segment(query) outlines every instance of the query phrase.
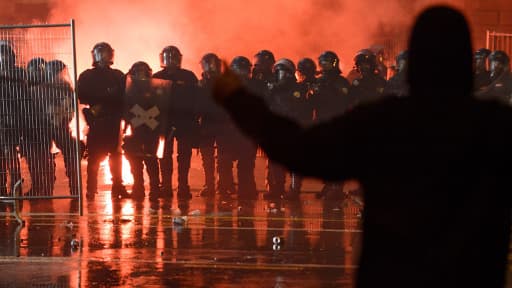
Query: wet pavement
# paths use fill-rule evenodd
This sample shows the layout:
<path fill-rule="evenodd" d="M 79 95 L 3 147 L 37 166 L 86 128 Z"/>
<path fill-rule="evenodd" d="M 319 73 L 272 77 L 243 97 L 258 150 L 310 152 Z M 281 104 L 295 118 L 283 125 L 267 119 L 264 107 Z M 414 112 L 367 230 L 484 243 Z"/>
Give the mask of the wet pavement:
<path fill-rule="evenodd" d="M 357 203 L 350 204 L 316 199 L 314 193 L 321 189 L 322 183 L 312 179 L 305 180 L 300 201 L 264 201 L 261 192 L 257 200 L 239 201 L 235 195 L 206 198 L 198 196 L 204 180 L 199 155 L 194 154 L 190 174 L 190 181 L 193 197 L 188 201 L 178 201 L 177 197 L 151 202 L 147 198 L 140 202 L 129 199 L 111 199 L 108 184 L 101 185 L 97 197 L 91 201 L 83 200 L 83 216 L 78 215 L 79 201 L 68 199 L 23 201 L 22 216 L 25 226 L 19 226 L 10 213 L 13 209 L 11 204 L 1 203 L 0 240 L 0 287 L 352 287 L 361 235 Z M 256 181 L 262 193 L 265 187 L 265 158 L 259 155 L 256 167 Z M 57 158 L 57 174 L 56 195 L 66 195 L 67 180 Z M 100 173 L 104 183 L 108 183 L 110 177 L 103 164 Z M 130 177 L 126 174 L 127 186 L 130 190 Z M 81 164 L 85 171 L 86 162 Z"/>
<path fill-rule="evenodd" d="M 190 177 L 193 196 L 190 201 L 179 201 L 175 198 L 150 202 L 148 197 L 139 203 L 131 199 L 111 200 L 109 185 L 100 186 L 98 197 L 91 201 L 83 200 L 83 216 L 77 215 L 79 201 L 69 199 L 24 201 L 22 214 L 25 224 L 20 227 L 9 213 L 13 209 L 9 204 L 1 204 L 0 239 L 0 287 L 353 287 L 362 233 L 359 204 L 353 200 L 337 201 L 316 199 L 314 194 L 322 188 L 322 182 L 308 178 L 298 201 L 265 201 L 259 194 L 259 199 L 250 201 L 238 200 L 236 196 L 205 198 L 198 195 L 203 182 L 201 164 L 198 155 L 194 155 Z M 256 168 L 256 179 L 260 189 L 264 189 L 265 159 L 259 156 Z"/>

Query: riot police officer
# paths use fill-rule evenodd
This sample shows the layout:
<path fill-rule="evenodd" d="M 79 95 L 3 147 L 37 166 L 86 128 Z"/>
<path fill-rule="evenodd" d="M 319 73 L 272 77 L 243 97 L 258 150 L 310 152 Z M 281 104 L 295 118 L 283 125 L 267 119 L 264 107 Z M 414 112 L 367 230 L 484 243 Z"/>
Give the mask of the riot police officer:
<path fill-rule="evenodd" d="M 384 95 L 391 95 L 395 97 L 404 97 L 408 95 L 408 85 L 406 80 L 408 59 L 408 54 L 407 49 L 399 53 L 396 57 L 396 65 L 397 73 L 387 81 L 383 94 Z"/>
<path fill-rule="evenodd" d="M 315 111 L 315 121 L 320 122 L 327 121 L 336 116 L 340 115 L 349 109 L 351 105 L 351 99 L 349 99 L 349 83 L 341 74 L 342 72 L 339 67 L 339 57 L 332 51 L 325 51 L 318 57 L 318 62 L 320 69 L 320 75 L 317 79 L 313 95 L 311 95 L 311 103 Z"/>
<path fill-rule="evenodd" d="M 369 54 L 364 51 L 359 51 L 354 58 L 355 66 L 362 76 L 358 79 L 355 79 L 351 84 L 351 97 L 354 101 L 354 105 L 357 105 L 375 101 L 381 98 L 386 84 L 386 80 L 376 73 L 376 57 L 373 53 Z"/>
<path fill-rule="evenodd" d="M 205 183 L 201 193 L 202 196 L 211 196 L 215 195 L 215 145 L 219 146 L 218 137 L 225 127 L 229 127 L 229 117 L 222 108 L 215 103 L 211 94 L 214 81 L 221 72 L 221 60 L 215 53 L 207 53 L 201 59 L 200 63 L 202 70 L 201 78 L 199 82 L 198 102 L 200 118 L 200 144 L 199 144 L 205 178 Z M 227 149 L 217 148 L 217 154 L 223 152 Z M 217 156 L 221 159 L 225 159 L 225 156 Z"/>
<path fill-rule="evenodd" d="M 254 177 L 254 171 L 256 158 L 257 146 L 238 129 L 234 123 L 230 120 L 228 125 L 223 127 L 217 137 L 218 151 L 218 166 L 219 180 L 218 184 L 219 193 L 223 196 L 232 193 L 238 193 L 239 199 L 257 199 L 257 194 L 256 185 Z M 263 82 L 259 80 L 250 78 L 252 65 L 249 59 L 243 56 L 238 56 L 233 58 L 230 64 L 230 69 L 236 73 L 246 87 L 257 95 L 261 95 L 266 88 Z M 235 161 L 237 166 L 238 184 L 238 190 L 235 186 L 233 175 L 233 165 Z"/>
<path fill-rule="evenodd" d="M 261 50 L 254 55 L 254 65 L 252 71 L 252 79 L 256 79 L 264 82 L 267 84 L 274 82 L 272 69 L 275 63 L 275 59 L 274 55 L 271 51 L 267 50 Z"/>
<path fill-rule="evenodd" d="M 316 77 L 317 73 L 317 67 L 315 62 L 310 58 L 303 58 L 297 62 L 297 69 L 298 83 L 300 87 L 301 91 L 305 91 L 306 95 L 305 94 L 308 110 L 307 114 L 301 121 L 302 126 L 308 126 L 313 123 L 314 115 L 313 106 L 310 101 L 314 93 L 317 86 L 317 81 Z"/>
<path fill-rule="evenodd" d="M 298 82 L 304 84 L 312 84 L 316 83 L 317 67 L 315 61 L 310 58 L 301 58 L 297 63 L 297 70 Z"/>
<path fill-rule="evenodd" d="M 490 78 L 491 78 L 490 74 L 491 74 L 487 67 L 487 62 L 488 58 L 491 53 L 489 49 L 484 48 L 480 48 L 474 52 L 473 60 L 474 62 L 474 81 L 475 91 L 477 92 L 481 90 L 486 88 L 491 82 Z"/>
<path fill-rule="evenodd" d="M 3 104 L 0 108 L 0 195 L 6 195 L 8 191 L 7 184 L 7 176 L 9 173 L 10 181 L 10 192 L 13 193 L 16 183 L 20 183 L 21 177 L 20 162 L 18 152 L 21 136 L 18 125 L 21 116 L 24 112 L 20 110 L 20 103 L 26 92 L 26 74 L 24 70 L 16 65 L 16 56 L 13 48 L 8 42 L 2 41 L 0 44 L 0 99 Z"/>
<path fill-rule="evenodd" d="M 194 73 L 181 67 L 182 55 L 179 49 L 175 46 L 166 46 L 160 54 L 160 65 L 163 69 L 153 75 L 154 78 L 168 80 L 172 80 L 171 97 L 169 103 L 167 133 L 165 144 L 163 157 L 160 161 L 160 168 L 162 179 L 162 192 L 164 197 L 172 197 L 172 180 L 173 167 L 172 158 L 174 137 L 177 142 L 178 182 L 178 198 L 186 200 L 191 198 L 190 189 L 188 179 L 192 153 L 192 149 L 198 147 L 199 119 L 197 108 L 197 90 L 198 80 Z"/>
<path fill-rule="evenodd" d="M 73 89 L 70 82 L 69 72 L 65 63 L 60 60 L 51 60 L 46 63 L 45 68 L 46 73 L 45 80 L 41 86 L 41 90 L 46 102 L 45 110 L 48 123 L 51 130 L 51 138 L 55 143 L 56 147 L 61 151 L 63 155 L 66 174 L 68 178 L 70 191 L 71 195 L 78 195 L 79 191 L 78 181 L 79 149 L 83 149 L 83 144 L 73 137 L 69 125 L 74 116 L 74 110 L 75 104 L 73 94 Z"/>
<path fill-rule="evenodd" d="M 383 46 L 381 45 L 374 45 L 369 48 L 370 51 L 372 51 L 376 58 L 376 60 L 375 73 L 381 77 L 386 80 L 388 79 L 388 68 L 384 62 L 386 60 L 385 57 L 385 50 Z"/>
<path fill-rule="evenodd" d="M 306 90 L 303 90 L 303 86 L 298 84 L 295 75 L 296 69 L 294 64 L 290 59 L 282 58 L 275 63 L 273 70 L 275 81 L 270 87 L 269 102 L 269 108 L 274 112 L 297 122 L 304 126 L 311 121 L 312 110 L 310 107 L 306 97 Z M 268 171 L 267 175 L 268 191 L 264 196 L 265 199 L 277 199 L 284 197 L 291 199 L 297 199 L 300 188 L 300 183 L 293 182 L 300 182 L 300 177 L 292 174 L 292 178 L 291 189 L 289 193 L 285 193 L 285 189 L 286 169 L 281 165 L 269 159 L 268 162 Z"/>
<path fill-rule="evenodd" d="M 22 141 L 20 147 L 21 155 L 26 159 L 31 181 L 31 189 L 24 194 L 27 196 L 50 196 L 53 192 L 55 180 L 55 165 L 54 156 L 51 152 L 53 131 L 53 127 L 51 119 L 52 114 L 51 105 L 53 96 L 50 91 L 47 91 L 48 84 L 46 70 L 46 61 L 41 58 L 35 58 L 30 60 L 27 66 L 27 100 L 25 107 L 26 113 L 23 114 L 22 129 Z"/>
<path fill-rule="evenodd" d="M 87 137 L 88 160 L 87 171 L 87 189 L 86 196 L 91 200 L 97 192 L 97 180 L 100 163 L 105 157 L 109 157 L 110 170 L 112 175 L 112 199 L 129 197 L 123 184 L 122 175 L 122 161 L 120 129 L 122 115 L 125 86 L 125 75 L 119 70 L 111 68 L 114 57 L 114 51 L 108 42 L 100 42 L 95 45 L 91 51 L 93 68 L 88 69 L 80 74 L 77 84 L 77 94 L 81 103 L 90 106 L 83 110 L 89 129 Z"/>
<path fill-rule="evenodd" d="M 314 110 L 311 101 L 311 97 L 313 97 L 315 89 L 317 86 L 317 81 L 316 76 L 318 72 L 316 63 L 310 58 L 305 57 L 299 60 L 297 64 L 297 72 L 299 89 L 305 94 L 304 103 L 304 109 L 307 109 L 299 121 L 302 126 L 309 126 L 313 124 L 314 114 Z M 292 198 L 298 196 L 302 186 L 302 177 L 298 174 L 292 171 L 290 174 L 290 181 L 289 192 L 286 196 Z"/>
<path fill-rule="evenodd" d="M 144 199 L 145 195 L 143 172 L 144 163 L 149 177 L 149 182 L 150 190 L 149 197 L 152 201 L 157 200 L 160 194 L 160 188 L 159 165 L 157 155 L 157 151 L 159 143 L 159 138 L 164 135 L 165 129 L 168 104 L 170 89 L 170 81 L 156 79 L 152 79 L 152 70 L 146 62 L 139 61 L 133 64 L 128 73 L 127 79 L 125 101 L 124 117 L 126 121 L 131 128 L 133 134 L 124 136 L 124 148 L 127 158 L 130 163 L 131 171 L 134 178 L 134 182 L 132 192 L 132 198 L 139 200 Z"/>
<path fill-rule="evenodd" d="M 346 78 L 350 82 L 348 83 L 353 83 L 354 80 L 359 79 L 362 77 L 361 73 L 355 64 L 354 64 L 352 68 L 349 72 Z M 369 49 L 362 49 L 357 52 L 359 54 L 371 55 L 373 54 L 374 56 L 374 52 Z"/>
<path fill-rule="evenodd" d="M 484 89 L 482 89 L 477 92 L 477 96 L 488 99 L 495 99 L 508 105 L 512 105 L 512 76 L 510 70 L 510 59 L 507 53 L 501 50 L 497 50 L 492 52 L 489 56 L 490 68 L 490 84 Z"/>
<path fill-rule="evenodd" d="M 325 51 L 318 56 L 318 64 L 320 68 L 320 75 L 317 80 L 313 94 L 309 99 L 314 110 L 316 123 L 328 121 L 337 116 L 341 115 L 351 108 L 352 104 L 352 99 L 350 99 L 349 84 L 347 80 L 341 75 L 342 72 L 339 66 L 339 58 L 335 52 L 331 51 Z M 317 197 L 320 198 L 327 195 L 337 195 L 341 193 L 341 183 L 326 183 Z"/>
<path fill-rule="evenodd" d="M 25 106 L 26 112 L 24 117 L 22 133 L 23 137 L 21 148 L 22 155 L 26 158 L 31 178 L 31 190 L 27 191 L 26 196 L 49 196 L 53 193 L 55 181 L 55 154 L 51 152 L 52 140 L 63 155 L 65 169 L 71 195 L 79 195 L 79 169 L 79 151 L 77 139 L 73 137 L 69 125 L 74 116 L 75 105 L 73 92 L 67 67 L 61 60 L 46 61 L 42 58 L 37 57 L 30 60 L 27 65 L 27 81 L 28 85 L 27 96 L 29 100 Z"/>

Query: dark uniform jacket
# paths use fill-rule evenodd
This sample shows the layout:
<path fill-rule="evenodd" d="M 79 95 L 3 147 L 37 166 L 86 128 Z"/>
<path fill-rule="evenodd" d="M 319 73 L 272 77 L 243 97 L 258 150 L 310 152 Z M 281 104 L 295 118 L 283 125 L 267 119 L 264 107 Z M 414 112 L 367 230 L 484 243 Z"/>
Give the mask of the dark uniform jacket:
<path fill-rule="evenodd" d="M 94 142 L 98 141 L 109 146 L 118 144 L 119 140 L 120 124 L 124 107 L 125 75 L 118 69 L 96 67 L 91 69 L 86 70 L 80 74 L 77 84 L 77 92 L 78 98 L 81 104 L 90 105 L 82 111 L 90 128 L 88 136 L 88 142 L 92 140 Z"/>
<path fill-rule="evenodd" d="M 198 80 L 194 73 L 185 69 L 181 69 L 171 72 L 167 69 L 163 69 L 153 75 L 153 78 L 169 80 L 172 81 L 171 94 L 171 98 L 169 102 L 168 119 L 168 128 L 175 127 L 175 136 L 191 136 L 195 138 L 198 136 L 199 130 L 199 119 L 197 103 L 197 90 Z"/>

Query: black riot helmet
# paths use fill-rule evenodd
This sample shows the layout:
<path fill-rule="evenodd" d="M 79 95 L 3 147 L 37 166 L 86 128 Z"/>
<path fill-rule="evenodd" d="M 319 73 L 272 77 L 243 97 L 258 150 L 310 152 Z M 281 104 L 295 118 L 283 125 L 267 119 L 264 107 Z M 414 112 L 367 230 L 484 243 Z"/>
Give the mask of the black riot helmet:
<path fill-rule="evenodd" d="M 150 66 L 145 62 L 141 61 L 138 61 L 133 64 L 130 69 L 128 73 L 131 79 L 137 81 L 142 81 L 149 80 L 152 76 L 152 70 Z"/>
<path fill-rule="evenodd" d="M 477 58 L 484 58 L 484 59 L 488 57 L 491 53 L 491 51 L 489 49 L 485 48 L 480 48 L 474 52 L 474 57 Z"/>
<path fill-rule="evenodd" d="M 46 80 L 50 82 L 55 82 L 64 81 L 68 82 L 70 81 L 68 72 L 67 67 L 63 61 L 59 60 L 51 60 L 46 63 L 45 72 L 46 70 Z"/>
<path fill-rule="evenodd" d="M 168 46 L 164 47 L 160 54 L 160 66 L 163 68 L 173 69 L 177 69 L 181 68 L 182 56 L 182 55 L 179 49 L 175 46 Z"/>
<path fill-rule="evenodd" d="M 376 66 L 376 62 L 377 60 L 375 55 L 371 50 L 367 49 L 362 49 L 355 54 L 354 61 L 355 65 L 361 74 L 366 75 L 370 74 L 375 73 Z"/>
<path fill-rule="evenodd" d="M 44 71 L 47 62 L 41 57 L 34 57 L 36 58 L 32 58 L 27 64 L 27 71 L 30 73 L 36 73 L 42 71 Z"/>
<path fill-rule="evenodd" d="M 484 48 L 480 48 L 474 52 L 473 58 L 475 73 L 480 73 L 487 70 L 487 59 L 491 53 L 492 52 L 488 49 Z"/>
<path fill-rule="evenodd" d="M 30 82 L 39 83 L 42 81 L 45 76 L 46 66 L 47 63 L 43 58 L 39 57 L 35 57 L 30 60 L 27 64 L 27 69 L 29 80 Z"/>
<path fill-rule="evenodd" d="M 506 52 L 505 52 L 501 50 L 496 50 L 490 54 L 488 58 L 489 58 L 491 75 L 494 78 L 499 76 L 504 72 L 510 71 L 510 59 Z"/>
<path fill-rule="evenodd" d="M 272 73 L 273 66 L 275 63 L 275 58 L 272 52 L 268 50 L 262 50 L 254 55 L 254 67 L 252 73 L 254 78 L 264 80 L 268 80 L 268 77 L 271 77 Z"/>
<path fill-rule="evenodd" d="M 219 57 L 216 54 L 212 53 L 207 53 L 202 57 L 200 62 L 202 70 L 203 70 L 203 77 L 206 78 L 211 78 L 212 76 L 219 75 L 221 71 L 221 61 Z"/>
<path fill-rule="evenodd" d="M 105 42 L 100 42 L 96 44 L 95 44 L 91 52 L 93 61 L 93 66 L 96 67 L 98 66 L 103 67 L 108 67 L 113 64 L 114 55 L 114 51 L 110 44 L 109 44 Z"/>
<path fill-rule="evenodd" d="M 250 74 L 252 65 L 249 59 L 243 56 L 238 56 L 234 58 L 233 59 L 230 64 L 230 69 L 231 69 L 239 76 L 243 78 L 248 78 Z"/>
<path fill-rule="evenodd" d="M 262 50 L 260 51 L 254 55 L 254 60 L 255 58 L 254 65 L 255 67 L 259 66 L 270 67 L 271 70 L 276 61 L 274 56 L 272 52 L 268 50 Z"/>
<path fill-rule="evenodd" d="M 314 61 L 310 58 L 302 58 L 302 59 L 298 61 L 297 67 L 297 71 L 305 78 L 314 78 L 316 74 L 316 71 L 317 67 Z"/>
<path fill-rule="evenodd" d="M 510 59 L 506 52 L 505 52 L 501 50 L 496 50 L 489 55 L 489 60 L 499 62 L 504 65 L 509 65 L 510 63 Z"/>
<path fill-rule="evenodd" d="M 275 76 L 277 81 L 282 81 L 288 79 L 294 79 L 296 70 L 295 65 L 291 60 L 286 58 L 281 58 L 283 59 L 279 59 L 274 65 L 273 68 L 273 72 Z"/>
<path fill-rule="evenodd" d="M 339 58 L 337 54 L 335 52 L 331 51 L 323 51 L 318 58 L 318 63 L 320 67 L 321 72 L 324 73 L 333 71 L 337 74 L 338 74 L 342 73 L 339 67 Z"/>
<path fill-rule="evenodd" d="M 0 69 L 6 69 L 13 68 L 15 64 L 16 60 L 16 56 L 15 55 L 14 50 L 8 42 L 2 41 L 0 44 Z"/>

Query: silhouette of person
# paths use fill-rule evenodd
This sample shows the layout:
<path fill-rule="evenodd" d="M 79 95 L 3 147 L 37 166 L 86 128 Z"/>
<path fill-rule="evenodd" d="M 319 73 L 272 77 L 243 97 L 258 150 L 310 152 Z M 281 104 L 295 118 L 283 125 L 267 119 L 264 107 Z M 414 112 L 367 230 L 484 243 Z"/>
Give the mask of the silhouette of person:
<path fill-rule="evenodd" d="M 356 287 L 504 287 L 510 231 L 510 202 L 512 183 L 508 174 L 512 156 L 510 149 L 512 141 L 509 125 L 512 121 L 512 110 L 495 101 L 480 101 L 473 97 L 472 56 L 470 34 L 465 17 L 458 11 L 446 6 L 432 6 L 422 12 L 416 20 L 410 37 L 408 81 L 410 86 L 410 97 L 392 97 L 357 107 L 353 110 L 328 122 L 306 129 L 291 121 L 271 113 L 260 98 L 246 91 L 229 69 L 216 83 L 214 97 L 226 107 L 235 122 L 264 149 L 269 157 L 304 175 L 319 177 L 329 181 L 338 181 L 350 178 L 359 179 L 365 192 L 365 208 L 363 212 L 363 240 Z M 453 70 L 439 70 L 443 63 L 452 63 Z"/>

